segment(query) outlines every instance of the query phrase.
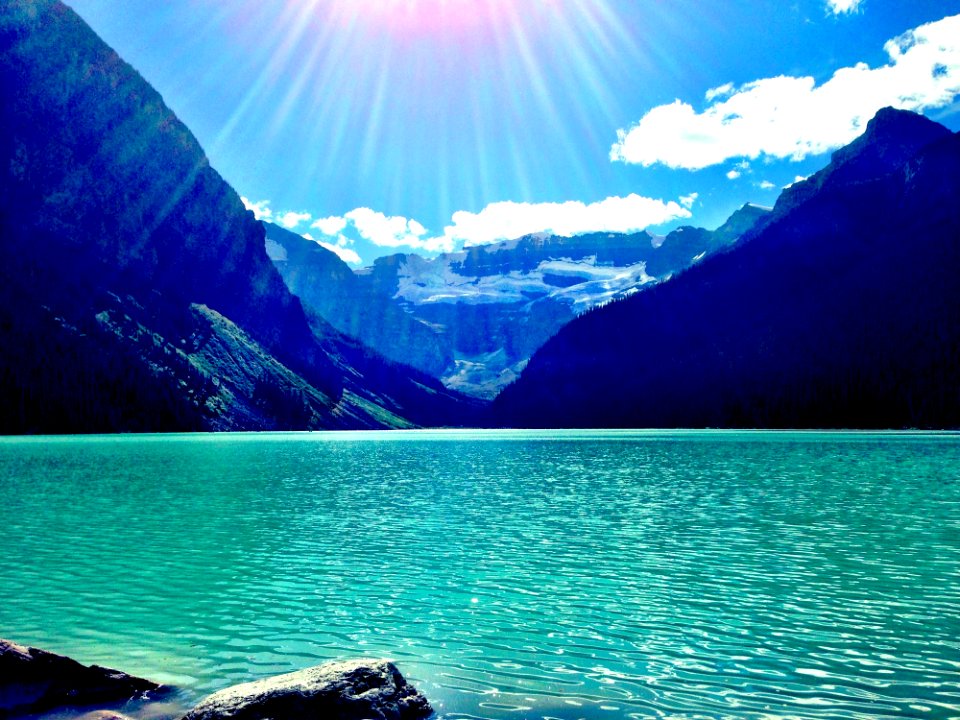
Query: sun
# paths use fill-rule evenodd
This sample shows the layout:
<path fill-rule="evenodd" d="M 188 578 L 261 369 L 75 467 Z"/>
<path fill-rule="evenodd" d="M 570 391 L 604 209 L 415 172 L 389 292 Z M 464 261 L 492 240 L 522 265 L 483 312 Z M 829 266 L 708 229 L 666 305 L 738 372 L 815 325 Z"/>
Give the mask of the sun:
<path fill-rule="evenodd" d="M 472 31 L 477 32 L 492 31 L 516 20 L 523 6 L 516 0 L 333 0 L 318 4 L 334 18 L 349 25 L 364 24 L 392 32 L 410 35 L 459 34 Z M 527 10 L 543 8 L 547 3 L 526 0 Z"/>
<path fill-rule="evenodd" d="M 371 197 L 364 205 L 403 217 L 411 197 L 434 216 L 428 226 L 438 233 L 456 210 L 480 211 L 486 203 L 508 199 L 532 202 L 543 196 L 564 198 L 572 193 L 564 188 L 592 186 L 595 157 L 606 165 L 609 143 L 598 139 L 593 127 L 617 127 L 619 100 L 608 91 L 607 74 L 638 51 L 605 0 L 278 0 L 276 5 L 236 0 L 245 11 L 228 19 L 237 47 L 247 48 L 245 93 L 211 143 L 211 152 L 249 142 L 251 128 L 261 129 L 250 162 L 266 165 L 268 156 L 282 157 L 298 169 L 283 181 L 299 196 L 320 198 L 341 213 L 355 208 L 336 205 L 351 192 Z M 563 173 L 549 173 L 550 159 L 527 154 L 548 134 L 554 152 L 566 156 Z M 599 150 L 594 155 L 574 151 L 586 143 Z M 609 118 L 604 122 L 588 121 L 589 112 Z M 356 178 L 352 187 L 340 183 L 343 177 Z M 285 137 L 296 137 L 293 145 L 280 142 Z"/>

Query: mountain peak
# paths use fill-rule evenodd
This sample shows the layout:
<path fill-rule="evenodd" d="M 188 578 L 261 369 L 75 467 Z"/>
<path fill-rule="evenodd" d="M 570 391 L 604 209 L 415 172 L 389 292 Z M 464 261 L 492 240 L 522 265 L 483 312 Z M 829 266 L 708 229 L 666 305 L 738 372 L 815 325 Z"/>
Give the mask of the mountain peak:
<path fill-rule="evenodd" d="M 771 216 L 732 248 L 644 292 L 579 315 L 533 355 L 518 380 L 496 398 L 493 411 L 499 422 L 521 426 L 586 427 L 957 427 L 960 423 L 958 404 L 943 389 L 960 387 L 960 366 L 956 361 L 960 329 L 954 318 L 960 295 L 954 272 L 960 259 L 960 182 L 960 138 L 921 116 L 885 109 L 851 148 L 838 152 L 827 169 L 785 191 Z"/>
<path fill-rule="evenodd" d="M 939 131 L 943 129 L 941 125 L 923 115 L 912 111 L 895 108 L 890 105 L 880 109 L 868 123 L 864 136 L 894 133 L 907 134 L 925 128 L 935 131 Z"/>
<path fill-rule="evenodd" d="M 919 114 L 886 106 L 878 111 L 868 123 L 864 133 L 847 146 L 835 152 L 830 163 L 835 167 L 845 166 L 856 163 L 858 171 L 880 174 L 901 165 L 927 145 L 951 134 L 947 128 Z"/>
<path fill-rule="evenodd" d="M 953 134 L 947 128 L 915 112 L 886 107 L 878 111 L 867 125 L 863 133 L 848 145 L 834 152 L 828 165 L 807 179 L 796 183 L 785 189 L 776 203 L 772 217 L 778 218 L 794 209 L 826 187 L 849 183 L 856 184 L 878 179 L 902 167 L 926 147 Z"/>
<path fill-rule="evenodd" d="M 738 209 L 717 229 L 717 233 L 721 235 L 728 243 L 741 237 L 756 226 L 760 220 L 770 214 L 771 208 L 751 203 L 746 203 Z"/>

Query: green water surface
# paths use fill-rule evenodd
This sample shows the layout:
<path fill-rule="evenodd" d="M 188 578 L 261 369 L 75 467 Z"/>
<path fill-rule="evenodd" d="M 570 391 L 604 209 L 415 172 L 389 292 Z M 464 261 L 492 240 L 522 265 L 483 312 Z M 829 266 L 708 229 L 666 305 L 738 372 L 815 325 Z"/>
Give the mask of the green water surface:
<path fill-rule="evenodd" d="M 1 439 L 0 444 L 0 636 L 174 684 L 182 705 L 227 685 L 342 657 L 389 656 L 425 692 L 443 718 L 928 718 L 960 718 L 960 436 L 947 434 L 399 432 Z"/>

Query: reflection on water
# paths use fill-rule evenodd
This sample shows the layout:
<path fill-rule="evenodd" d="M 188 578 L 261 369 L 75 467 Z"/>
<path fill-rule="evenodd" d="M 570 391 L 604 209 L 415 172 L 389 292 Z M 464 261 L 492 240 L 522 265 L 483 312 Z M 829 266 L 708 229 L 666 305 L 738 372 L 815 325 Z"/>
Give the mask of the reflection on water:
<path fill-rule="evenodd" d="M 576 434 L 488 433 L 369 433 L 0 440 L 0 500 L 5 522 L 0 561 L 0 635 L 175 684 L 185 704 L 219 687 L 344 656 L 389 656 L 429 696 L 443 718 L 946 718 L 960 716 L 960 444 L 958 436 L 619 432 Z"/>

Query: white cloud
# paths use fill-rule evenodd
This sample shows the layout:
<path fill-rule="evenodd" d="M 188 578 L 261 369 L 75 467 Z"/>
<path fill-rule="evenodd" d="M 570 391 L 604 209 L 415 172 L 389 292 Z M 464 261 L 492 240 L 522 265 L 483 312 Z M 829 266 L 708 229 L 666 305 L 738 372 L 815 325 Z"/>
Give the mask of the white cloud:
<path fill-rule="evenodd" d="M 363 261 L 358 254 L 352 249 L 339 244 L 333 244 L 322 241 L 314 241 L 321 246 L 339 256 L 345 262 L 350 264 L 361 265 Z"/>
<path fill-rule="evenodd" d="M 332 243 L 324 240 L 317 240 L 311 233 L 307 232 L 301 234 L 304 238 L 314 242 L 337 255 L 342 260 L 347 263 L 358 265 L 362 265 L 362 260 L 356 251 L 349 247 L 354 241 L 336 232 L 323 234 L 331 237 L 335 236 L 336 242 Z M 322 233 L 324 227 L 329 228 L 339 227 L 342 231 L 346 226 L 346 220 L 334 217 L 324 219 L 313 223 L 310 227 L 320 229 Z"/>
<path fill-rule="evenodd" d="M 807 179 L 810 176 L 806 176 L 796 175 L 794 181 L 784 186 L 784 189 L 788 188 L 794 185 Z"/>
<path fill-rule="evenodd" d="M 415 220 L 399 216 L 390 216 L 363 206 L 348 212 L 344 217 L 350 221 L 361 237 L 380 247 L 398 247 L 405 246 L 430 250 L 437 250 L 436 239 L 424 239 L 427 232 L 426 228 Z"/>
<path fill-rule="evenodd" d="M 300 213 L 289 211 L 277 217 L 278 222 L 286 228 L 292 230 L 302 223 L 310 220 L 312 216 L 311 214 L 306 212 Z"/>
<path fill-rule="evenodd" d="M 695 192 L 675 200 L 666 202 L 633 194 L 625 197 L 610 197 L 598 202 L 587 204 L 577 201 L 558 203 L 519 203 L 508 201 L 489 204 L 479 212 L 458 211 L 453 214 L 452 221 L 440 236 L 432 236 L 419 221 L 399 216 L 392 216 L 364 207 L 354 209 L 342 216 L 325 217 L 314 221 L 309 227 L 323 233 L 323 238 L 317 240 L 308 231 L 301 235 L 338 254 L 346 263 L 361 264 L 360 256 L 351 248 L 355 241 L 345 233 L 354 232 L 363 239 L 380 247 L 398 248 L 405 247 L 433 252 L 450 252 L 460 244 L 469 246 L 516 238 L 536 232 L 548 232 L 561 235 L 573 235 L 588 232 L 635 232 L 673 220 L 691 217 L 690 209 L 699 197 Z M 291 229 L 311 217 L 309 213 L 284 212 L 273 215 L 277 221 Z"/>
<path fill-rule="evenodd" d="M 831 78 L 817 87 L 814 78 L 781 76 L 757 80 L 741 87 L 721 101 L 713 102 L 701 113 L 680 100 L 651 109 L 633 128 L 618 131 L 618 140 L 611 148 L 610 159 L 648 166 L 659 163 L 672 168 L 699 169 L 742 157 L 754 159 L 761 156 L 798 160 L 838 148 L 854 139 L 878 110 L 887 105 L 916 111 L 949 105 L 960 93 L 960 14 L 921 26 L 883 45 L 891 61 L 874 69 L 863 63 L 837 70 Z M 713 100 L 724 87 L 711 90 Z"/>
<path fill-rule="evenodd" d="M 626 197 L 611 197 L 591 204 L 575 201 L 560 203 L 520 203 L 508 201 L 489 204 L 478 213 L 459 211 L 453 214 L 453 224 L 445 228 L 444 236 L 452 242 L 461 241 L 467 246 L 485 244 L 506 239 L 512 239 L 536 232 L 548 232 L 560 235 L 571 235 L 595 231 L 618 232 L 635 232 L 676 219 L 690 217 L 691 213 L 675 201 L 665 202 L 632 194 Z"/>
<path fill-rule="evenodd" d="M 761 189 L 767 190 L 775 188 L 776 186 L 775 184 L 767 180 L 764 180 L 757 185 Z"/>
<path fill-rule="evenodd" d="M 710 89 L 705 93 L 705 98 L 709 103 L 720 97 L 725 97 L 730 95 L 736 90 L 734 83 L 728 82 L 718 87 Z"/>
<path fill-rule="evenodd" d="M 739 178 L 746 172 L 751 172 L 750 167 L 750 161 L 744 160 L 737 163 L 726 173 L 726 177 L 730 180 L 734 180 Z"/>
<path fill-rule="evenodd" d="M 312 223 L 310 227 L 318 230 L 325 235 L 330 236 L 334 236 L 340 233 L 346 228 L 347 221 L 344 217 L 332 216 L 331 217 L 321 218 Z"/>
<path fill-rule="evenodd" d="M 269 207 L 270 200 L 266 200 L 257 202 L 253 202 L 245 197 L 241 196 L 241 201 L 246 209 L 253 212 L 256 220 L 264 220 L 269 221 L 273 215 L 272 211 Z"/>
<path fill-rule="evenodd" d="M 847 14 L 857 12 L 863 0 L 826 0 L 827 10 L 834 15 Z"/>

